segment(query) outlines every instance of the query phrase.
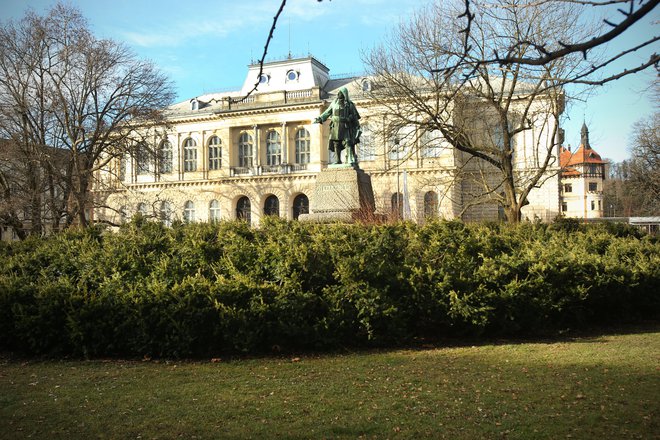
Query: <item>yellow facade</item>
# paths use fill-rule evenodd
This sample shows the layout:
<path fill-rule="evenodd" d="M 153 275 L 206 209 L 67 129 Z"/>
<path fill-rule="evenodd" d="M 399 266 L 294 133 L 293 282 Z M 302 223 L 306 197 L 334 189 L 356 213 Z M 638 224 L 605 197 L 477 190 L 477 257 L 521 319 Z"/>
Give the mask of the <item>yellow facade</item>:
<path fill-rule="evenodd" d="M 428 217 L 471 220 L 497 219 L 500 213 L 496 204 L 470 206 L 471 184 L 456 171 L 465 164 L 461 154 L 440 139 L 421 146 L 420 139 L 401 144 L 379 139 L 374 128 L 382 123 L 382 117 L 362 92 L 367 78 L 331 79 L 327 68 L 312 57 L 265 64 L 260 80 L 258 65 L 250 66 L 242 91 L 204 95 L 174 105 L 168 109 L 168 125 L 151 131 L 147 159 L 136 157 L 114 162 L 100 176 L 97 197 L 105 208 L 97 208 L 96 217 L 117 224 L 141 210 L 145 216 L 164 220 L 204 221 L 248 217 L 254 225 L 268 213 L 292 220 L 306 207 L 314 205 L 313 194 L 317 174 L 328 165 L 328 124 L 314 124 L 313 120 L 324 111 L 340 87 L 347 86 L 362 117 L 360 121 L 364 132 L 358 150 L 359 166 L 371 176 L 377 214 L 384 217 L 403 216 L 419 222 Z M 550 220 L 559 214 L 559 181 L 556 175 L 547 179 L 542 187 L 533 191 L 522 214 L 530 219 Z M 525 148 L 521 148 L 521 166 L 525 166 Z M 258 81 L 258 89 L 241 101 Z M 162 145 L 171 145 L 171 160 L 167 149 L 163 150 Z M 526 145 L 521 135 L 520 146 Z"/>

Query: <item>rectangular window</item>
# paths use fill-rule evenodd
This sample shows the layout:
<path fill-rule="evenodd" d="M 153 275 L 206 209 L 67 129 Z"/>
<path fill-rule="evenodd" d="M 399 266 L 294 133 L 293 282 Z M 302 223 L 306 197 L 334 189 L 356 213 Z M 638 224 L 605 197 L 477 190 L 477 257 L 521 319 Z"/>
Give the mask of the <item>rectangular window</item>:
<path fill-rule="evenodd" d="M 253 167 L 252 145 L 250 144 L 240 144 L 239 147 L 239 167 Z"/>
<path fill-rule="evenodd" d="M 399 161 L 407 159 L 408 152 L 408 148 L 404 145 L 399 143 L 400 142 L 397 138 L 391 145 L 389 153 L 389 159 L 392 161 Z"/>
<path fill-rule="evenodd" d="M 296 135 L 295 146 L 296 164 L 308 164 L 310 161 L 310 139 L 307 130 L 301 128 Z"/>
<path fill-rule="evenodd" d="M 357 147 L 358 161 L 374 161 L 376 156 L 375 153 L 375 149 L 372 142 L 364 142 L 364 136 L 362 141 Z"/>
<path fill-rule="evenodd" d="M 152 172 L 153 166 L 152 153 L 149 148 L 146 144 L 143 143 L 138 146 L 137 155 L 137 175 L 143 175 L 148 174 Z"/>
<path fill-rule="evenodd" d="M 434 144 L 436 145 L 426 145 L 423 150 L 423 157 L 430 158 L 436 158 L 441 156 L 442 154 L 442 146 L 440 145 Z"/>
<path fill-rule="evenodd" d="M 592 192 L 594 192 L 598 191 L 598 184 L 595 182 L 589 182 L 588 186 L 588 190 Z"/>
<path fill-rule="evenodd" d="M 562 212 L 567 212 L 568 208 L 567 206 L 567 202 L 562 202 Z"/>
<path fill-rule="evenodd" d="M 196 171 L 197 167 L 197 149 L 184 149 L 184 171 L 189 172 Z"/>
<path fill-rule="evenodd" d="M 221 152 L 220 148 L 212 145 L 209 149 L 209 170 L 219 170 L 221 167 Z"/>
<path fill-rule="evenodd" d="M 568 183 L 566 184 L 564 184 L 564 191 L 565 193 L 569 193 L 572 192 L 572 184 Z"/>
<path fill-rule="evenodd" d="M 219 137 L 214 135 L 210 139 L 208 143 L 208 164 L 209 170 L 219 170 L 221 166 L 221 158 L 222 154 L 221 141 Z"/>
<path fill-rule="evenodd" d="M 361 126 L 362 133 L 360 137 L 360 143 L 356 146 L 358 158 L 359 161 L 371 161 L 375 160 L 375 148 L 374 144 L 373 135 L 369 124 L 366 123 Z"/>
<path fill-rule="evenodd" d="M 591 210 L 595 210 L 595 201 L 592 200 L 591 203 Z"/>
<path fill-rule="evenodd" d="M 193 172 L 197 170 L 197 143 L 191 138 L 189 138 L 184 141 L 184 172 Z"/>
<path fill-rule="evenodd" d="M 172 172 L 173 151 L 171 143 L 168 141 L 163 141 L 160 146 L 159 155 L 159 172 L 162 174 L 168 174 Z"/>

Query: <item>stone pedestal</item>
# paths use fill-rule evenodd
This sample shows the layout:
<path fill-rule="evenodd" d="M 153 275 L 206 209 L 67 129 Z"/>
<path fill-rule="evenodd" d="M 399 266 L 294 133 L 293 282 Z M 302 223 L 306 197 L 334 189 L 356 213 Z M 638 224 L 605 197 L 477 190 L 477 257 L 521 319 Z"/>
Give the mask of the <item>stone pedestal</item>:
<path fill-rule="evenodd" d="M 353 222 L 361 219 L 366 220 L 373 216 L 375 209 L 374 199 L 370 176 L 360 169 L 349 165 L 331 165 L 330 167 L 321 171 L 317 176 L 313 199 L 310 206 L 311 214 L 301 215 L 299 219 L 305 221 L 332 222 L 336 221 L 347 222 Z"/>

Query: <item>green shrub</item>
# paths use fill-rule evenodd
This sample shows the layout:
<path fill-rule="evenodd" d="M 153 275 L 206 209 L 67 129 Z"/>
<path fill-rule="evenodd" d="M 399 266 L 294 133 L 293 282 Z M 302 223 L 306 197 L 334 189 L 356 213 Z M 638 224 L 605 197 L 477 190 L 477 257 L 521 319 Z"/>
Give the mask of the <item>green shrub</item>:
<path fill-rule="evenodd" d="M 136 218 L 114 234 L 95 227 L 0 246 L 0 349 L 40 354 L 88 356 L 154 356 L 175 357 L 210 356 L 219 353 L 251 353 L 399 344 L 414 340 L 464 336 L 530 336 L 566 330 L 660 317 L 660 241 L 631 229 L 612 225 L 586 225 L 566 219 L 549 225 L 528 223 L 519 225 L 496 224 L 468 225 L 458 222 L 435 221 L 421 226 L 408 223 L 371 225 L 311 224 L 267 218 L 257 230 L 242 222 L 223 222 L 215 224 L 178 224 L 170 228 Z"/>

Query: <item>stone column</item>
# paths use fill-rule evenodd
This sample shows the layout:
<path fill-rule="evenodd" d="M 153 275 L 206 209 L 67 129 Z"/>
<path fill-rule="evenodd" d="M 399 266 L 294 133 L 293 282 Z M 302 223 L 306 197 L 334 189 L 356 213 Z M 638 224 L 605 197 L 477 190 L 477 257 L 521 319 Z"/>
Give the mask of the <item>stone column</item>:
<path fill-rule="evenodd" d="M 310 152 L 313 157 L 314 153 L 314 146 L 317 146 L 317 150 L 316 152 L 318 161 L 321 165 L 324 161 L 327 165 L 329 154 L 327 150 L 327 145 L 324 141 L 323 136 L 323 124 L 318 123 L 313 125 L 316 129 L 316 133 L 309 133 L 316 142 L 311 143 L 310 147 L 312 147 Z M 310 157 L 310 162 L 312 162 L 312 157 Z"/>
<path fill-rule="evenodd" d="M 205 179 L 208 178 L 208 147 L 206 144 L 206 131 L 202 129 L 201 134 L 201 160 L 198 160 L 198 163 L 201 164 L 202 177 Z"/>
<path fill-rule="evenodd" d="M 183 147 L 181 143 L 181 133 L 177 133 L 176 145 L 177 169 L 179 180 L 184 180 L 184 171 L 183 158 L 184 156 Z M 174 153 L 173 156 L 174 158 Z"/>
<path fill-rule="evenodd" d="M 287 127 L 286 122 L 283 122 L 282 125 L 281 133 L 282 139 L 282 163 L 284 164 L 288 164 L 289 162 L 288 158 L 289 154 L 288 147 L 288 131 Z"/>
<path fill-rule="evenodd" d="M 261 153 L 258 124 L 253 126 L 253 143 L 254 141 L 253 148 L 254 146 L 253 155 L 253 165 L 257 170 L 257 174 L 259 174 L 259 170 L 261 163 L 260 157 Z"/>

